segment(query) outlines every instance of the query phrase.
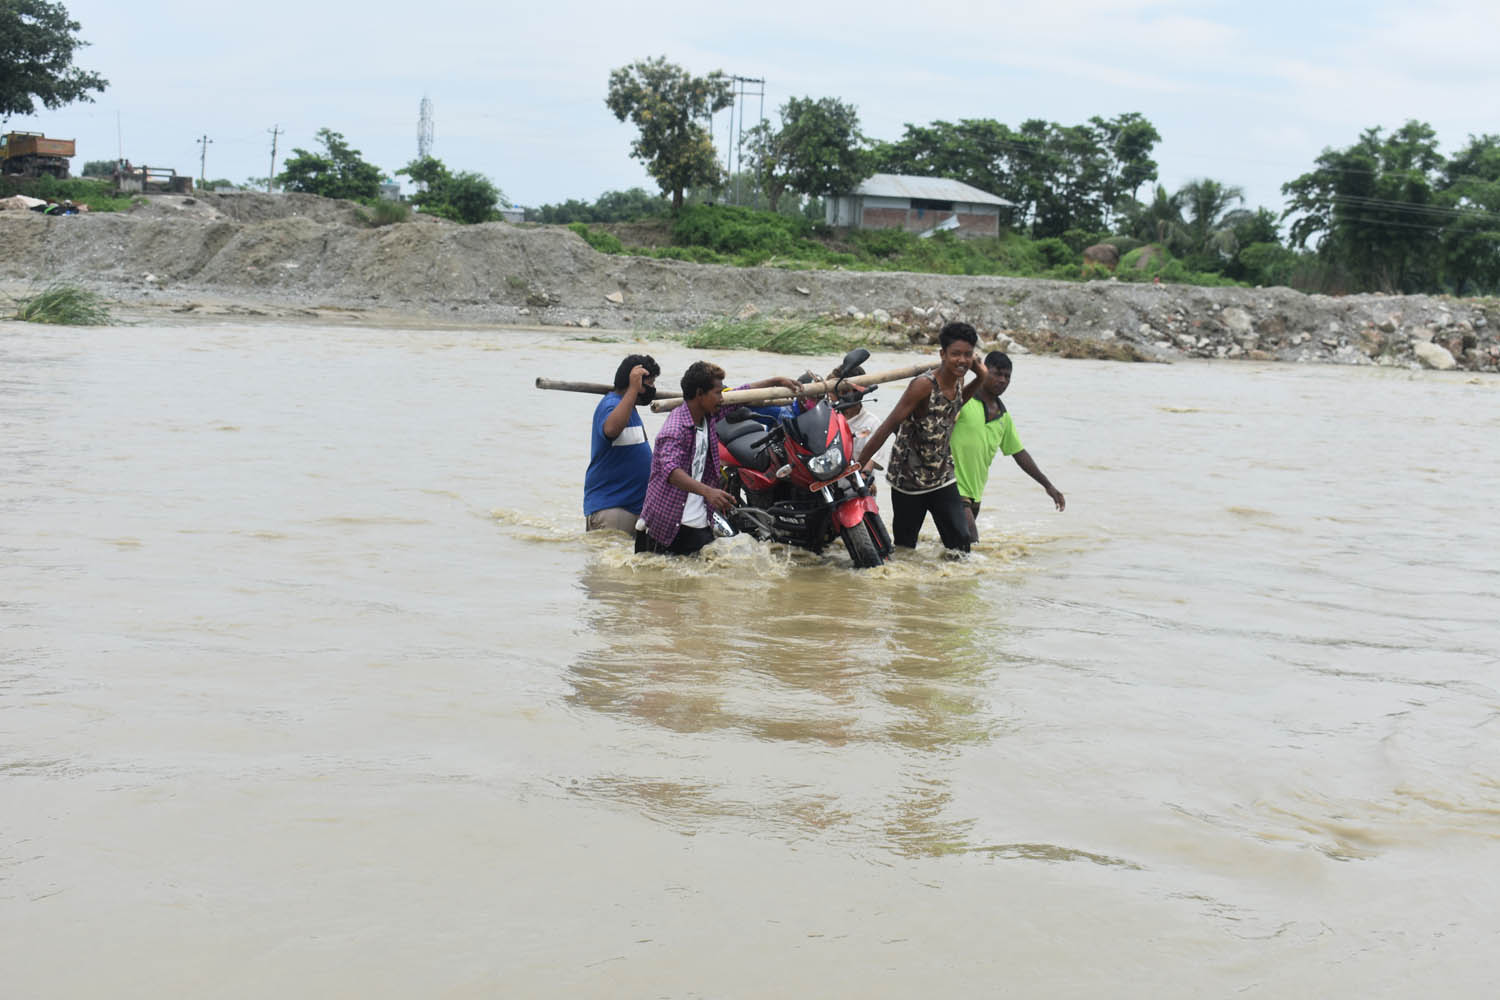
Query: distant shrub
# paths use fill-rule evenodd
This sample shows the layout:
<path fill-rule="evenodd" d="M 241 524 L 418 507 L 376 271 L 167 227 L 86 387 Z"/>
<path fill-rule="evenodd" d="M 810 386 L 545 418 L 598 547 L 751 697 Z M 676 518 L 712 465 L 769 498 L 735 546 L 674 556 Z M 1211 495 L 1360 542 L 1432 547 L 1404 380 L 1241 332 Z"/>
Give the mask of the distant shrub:
<path fill-rule="evenodd" d="M 376 228 L 409 221 L 411 214 L 410 204 L 384 199 L 374 199 L 369 203 L 368 208 L 355 208 L 356 217 L 365 224 Z"/>
<path fill-rule="evenodd" d="M 624 248 L 618 238 L 608 232 L 597 232 L 590 230 L 586 224 L 581 222 L 575 222 L 568 225 L 569 229 L 576 233 L 598 252 L 609 254 L 620 254 L 624 252 Z"/>
<path fill-rule="evenodd" d="M 810 240 L 811 224 L 804 218 L 724 205 L 699 205 L 685 208 L 672 223 L 673 241 L 680 245 L 705 247 L 720 253 L 737 254 L 749 251 L 759 251 L 769 255 L 786 255 L 821 252 L 821 246 Z"/>
<path fill-rule="evenodd" d="M 1253 284 L 1269 286 L 1274 285 L 1290 285 L 1298 264 L 1298 255 L 1293 251 L 1275 243 L 1254 243 L 1239 250 L 1237 259 L 1244 273 L 1245 280 Z"/>
<path fill-rule="evenodd" d="M 1051 268 L 1067 265 L 1076 266 L 1080 263 L 1080 256 L 1081 250 L 1077 250 L 1063 239 L 1055 237 L 1049 237 L 1035 241 L 1036 250 L 1043 262 L 1044 267 Z"/>

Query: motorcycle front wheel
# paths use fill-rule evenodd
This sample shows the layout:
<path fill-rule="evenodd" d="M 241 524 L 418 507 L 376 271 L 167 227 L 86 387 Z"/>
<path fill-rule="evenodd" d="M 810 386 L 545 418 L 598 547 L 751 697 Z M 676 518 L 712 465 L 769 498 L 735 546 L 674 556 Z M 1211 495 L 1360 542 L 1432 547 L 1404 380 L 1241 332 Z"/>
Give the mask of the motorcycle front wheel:
<path fill-rule="evenodd" d="M 856 569 L 879 567 L 883 560 L 866 524 L 863 521 L 851 528 L 841 528 L 840 534 Z"/>

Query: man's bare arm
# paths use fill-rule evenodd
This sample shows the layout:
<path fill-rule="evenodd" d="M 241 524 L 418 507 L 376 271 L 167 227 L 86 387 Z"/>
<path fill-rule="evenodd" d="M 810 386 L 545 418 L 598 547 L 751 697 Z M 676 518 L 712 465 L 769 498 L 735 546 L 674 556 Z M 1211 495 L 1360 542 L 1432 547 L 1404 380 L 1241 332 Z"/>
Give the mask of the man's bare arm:
<path fill-rule="evenodd" d="M 912 414 L 921 403 L 927 399 L 929 391 L 924 379 L 918 378 L 909 383 L 899 401 L 881 424 L 868 438 L 858 458 L 862 465 L 869 465 L 878 453 L 881 447 L 902 421 Z"/>
<path fill-rule="evenodd" d="M 1063 494 L 1049 481 L 1036 464 L 1027 451 L 1023 449 L 1013 456 L 1018 466 L 1042 487 L 1053 501 L 1058 511 L 1064 511 L 1066 503 Z"/>

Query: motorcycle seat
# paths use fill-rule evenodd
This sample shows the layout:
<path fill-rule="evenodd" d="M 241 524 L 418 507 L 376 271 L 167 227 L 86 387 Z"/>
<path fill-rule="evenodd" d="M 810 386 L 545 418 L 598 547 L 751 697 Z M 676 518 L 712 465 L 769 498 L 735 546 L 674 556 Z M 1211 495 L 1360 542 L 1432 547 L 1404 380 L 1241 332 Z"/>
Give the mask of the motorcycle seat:
<path fill-rule="evenodd" d="M 719 426 L 718 433 L 719 440 L 727 449 L 735 460 L 744 467 L 759 471 L 765 470 L 770 465 L 770 456 L 767 448 L 763 445 L 757 449 L 752 449 L 751 444 L 766 436 L 768 432 L 764 425 L 749 419 L 735 423 L 724 423 Z"/>

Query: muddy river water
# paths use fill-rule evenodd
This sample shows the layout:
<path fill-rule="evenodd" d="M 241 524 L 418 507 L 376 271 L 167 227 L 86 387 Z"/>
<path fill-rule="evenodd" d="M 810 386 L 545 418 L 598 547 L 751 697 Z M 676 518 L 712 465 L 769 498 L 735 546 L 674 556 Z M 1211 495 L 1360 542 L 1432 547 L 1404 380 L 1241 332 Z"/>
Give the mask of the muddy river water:
<path fill-rule="evenodd" d="M 695 561 L 633 555 L 624 535 L 582 534 L 579 504 L 593 398 L 532 388 L 536 375 L 605 382 L 629 346 L 527 331 L 159 324 L 84 330 L 0 324 L 0 987 L 4 997 L 916 997 L 1493 996 L 1500 888 L 1500 380 L 1458 374 L 1245 364 L 1133 365 L 1020 357 L 1008 399 L 1026 446 L 1069 499 L 1063 515 L 1008 459 L 996 462 L 971 559 L 944 560 L 933 536 L 886 568 L 855 574 L 842 550 L 819 557 L 730 538 Z M 834 363 L 650 343 L 670 382 L 700 354 L 724 364 L 732 382 Z M 912 359 L 888 352 L 871 370 Z"/>

